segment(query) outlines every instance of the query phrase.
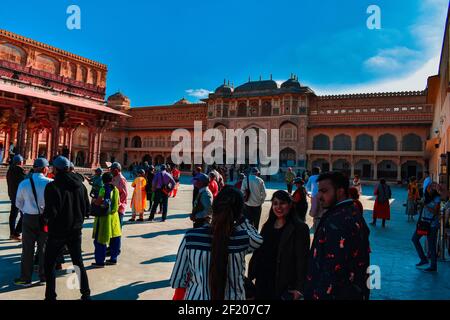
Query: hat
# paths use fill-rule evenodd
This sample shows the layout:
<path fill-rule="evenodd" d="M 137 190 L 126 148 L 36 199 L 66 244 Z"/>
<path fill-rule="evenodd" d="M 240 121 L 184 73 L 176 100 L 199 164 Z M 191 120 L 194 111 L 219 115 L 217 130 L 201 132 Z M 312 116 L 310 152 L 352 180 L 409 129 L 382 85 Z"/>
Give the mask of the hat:
<path fill-rule="evenodd" d="M 294 181 L 295 184 L 304 184 L 304 183 L 303 179 L 299 177 L 300 178 L 295 178 Z"/>
<path fill-rule="evenodd" d="M 24 161 L 23 157 L 19 154 L 18 154 L 14 156 L 13 159 L 13 164 L 17 164 Z"/>
<path fill-rule="evenodd" d="M 41 168 L 48 167 L 49 165 L 49 161 L 48 163 L 47 159 L 43 158 L 37 158 L 34 162 L 33 167 L 36 168 Z"/>
<path fill-rule="evenodd" d="M 203 184 L 207 184 L 209 183 L 209 179 L 208 175 L 201 173 L 200 173 L 195 176 L 195 180 L 198 181 L 202 182 Z"/>
<path fill-rule="evenodd" d="M 76 168 L 75 167 L 73 163 L 74 162 L 70 162 L 70 166 L 68 166 L 72 169 Z"/>
<path fill-rule="evenodd" d="M 113 162 L 115 163 L 112 163 L 110 168 L 111 170 L 116 169 L 120 171 L 121 171 L 121 164 L 117 162 Z"/>
<path fill-rule="evenodd" d="M 62 156 L 58 156 L 58 157 L 54 159 L 53 163 L 53 167 L 54 167 L 60 170 L 64 170 L 69 168 L 70 166 L 70 162 L 67 158 Z"/>
<path fill-rule="evenodd" d="M 102 168 L 97 168 L 96 170 L 95 168 L 95 173 L 99 173 L 102 174 L 103 172 Z"/>

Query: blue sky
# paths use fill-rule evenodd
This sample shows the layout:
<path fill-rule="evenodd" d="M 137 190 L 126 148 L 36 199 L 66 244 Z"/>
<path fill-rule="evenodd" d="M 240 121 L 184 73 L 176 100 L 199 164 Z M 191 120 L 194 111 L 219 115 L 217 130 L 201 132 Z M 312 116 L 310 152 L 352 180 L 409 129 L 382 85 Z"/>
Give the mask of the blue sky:
<path fill-rule="evenodd" d="M 309 86 L 319 94 L 425 89 L 426 77 L 437 73 L 448 5 L 448 0 L 348 0 L 342 1 L 320 0 L 242 0 L 220 1 L 213 0 L 131 1 L 54 0 L 38 1 L 10 1 L 7 7 L 0 11 L 0 28 L 8 30 L 86 57 L 107 64 L 109 69 L 106 94 L 112 94 L 119 90 L 130 97 L 133 106 L 170 104 L 184 97 L 195 102 L 208 92 L 212 91 L 226 79 L 238 85 L 247 81 L 249 76 L 254 80 L 261 76 L 267 80 L 273 74 L 273 79 L 281 81 L 288 78 L 291 73 L 297 74 L 301 83 Z M 81 30 L 69 30 L 66 26 L 67 6 L 77 4 L 81 10 Z M 369 30 L 366 25 L 369 14 L 365 11 L 373 3 L 381 8 L 381 30 Z"/>

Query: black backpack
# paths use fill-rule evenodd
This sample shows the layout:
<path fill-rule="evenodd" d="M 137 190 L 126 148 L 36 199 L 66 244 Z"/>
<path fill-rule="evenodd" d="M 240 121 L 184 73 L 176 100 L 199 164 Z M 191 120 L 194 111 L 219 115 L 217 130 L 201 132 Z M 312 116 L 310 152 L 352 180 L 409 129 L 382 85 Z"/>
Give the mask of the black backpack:
<path fill-rule="evenodd" d="M 112 188 L 108 193 L 106 189 L 105 188 L 105 193 L 104 198 L 101 204 L 100 205 L 96 205 L 94 201 L 91 205 L 90 215 L 98 217 L 106 216 L 108 215 L 111 207 L 111 194 L 114 190 Z"/>

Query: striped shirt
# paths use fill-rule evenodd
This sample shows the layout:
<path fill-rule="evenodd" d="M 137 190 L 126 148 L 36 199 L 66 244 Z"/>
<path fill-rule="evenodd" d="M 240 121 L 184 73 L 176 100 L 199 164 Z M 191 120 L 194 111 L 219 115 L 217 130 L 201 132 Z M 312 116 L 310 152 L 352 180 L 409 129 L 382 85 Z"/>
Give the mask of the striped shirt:
<path fill-rule="evenodd" d="M 182 241 L 178 251 L 177 257 L 170 280 L 172 288 L 186 288 L 185 300 L 210 300 L 209 276 L 212 236 L 210 226 L 188 230 Z M 224 299 L 227 300 L 245 300 L 244 280 L 246 263 L 245 256 L 260 247 L 263 241 L 255 228 L 246 219 L 245 222 L 235 227 L 228 246 L 228 274 Z"/>

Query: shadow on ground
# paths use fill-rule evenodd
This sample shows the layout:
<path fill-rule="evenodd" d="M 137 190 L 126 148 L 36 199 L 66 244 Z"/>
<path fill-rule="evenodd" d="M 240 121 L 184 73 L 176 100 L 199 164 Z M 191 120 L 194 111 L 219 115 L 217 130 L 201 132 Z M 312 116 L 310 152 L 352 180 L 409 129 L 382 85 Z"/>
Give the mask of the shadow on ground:
<path fill-rule="evenodd" d="M 167 217 L 167 220 L 178 219 L 184 219 L 189 218 L 190 214 L 176 214 L 172 215 L 168 215 Z"/>
<path fill-rule="evenodd" d="M 149 264 L 158 263 L 175 262 L 176 260 L 177 255 L 175 254 L 171 254 L 173 255 L 168 255 L 152 259 L 147 261 L 141 262 L 141 264 Z"/>
<path fill-rule="evenodd" d="M 149 239 L 164 235 L 170 235 L 168 236 L 177 235 L 183 235 L 190 229 L 178 229 L 174 230 L 170 230 L 154 232 L 146 234 L 141 235 L 129 236 L 127 237 L 130 238 L 140 238 Z"/>
<path fill-rule="evenodd" d="M 170 280 L 164 280 L 160 281 L 152 282 L 148 283 L 144 283 L 141 281 L 134 282 L 100 294 L 92 296 L 92 300 L 137 300 L 140 294 L 149 290 L 159 289 L 166 288 L 170 287 Z"/>

